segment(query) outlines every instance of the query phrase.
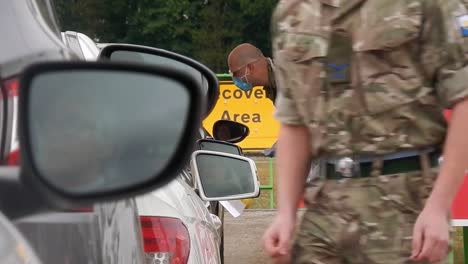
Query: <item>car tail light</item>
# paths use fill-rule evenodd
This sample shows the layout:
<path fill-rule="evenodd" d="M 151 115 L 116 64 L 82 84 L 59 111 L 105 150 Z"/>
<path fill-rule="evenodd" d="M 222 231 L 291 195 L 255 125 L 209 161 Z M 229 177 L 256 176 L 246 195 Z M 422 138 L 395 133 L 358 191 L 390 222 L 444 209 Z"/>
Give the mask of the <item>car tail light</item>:
<path fill-rule="evenodd" d="M 92 207 L 82 207 L 84 208 L 79 208 L 71 210 L 71 212 L 94 212 L 94 208 Z"/>
<path fill-rule="evenodd" d="M 13 151 L 7 156 L 7 162 L 6 162 L 8 166 L 19 166 L 19 149 L 17 149 Z"/>
<path fill-rule="evenodd" d="M 7 91 L 9 97 L 17 97 L 18 95 L 19 83 L 18 79 L 14 78 L 10 79 L 9 79 L 5 81 L 4 81 L 3 85 L 4 85 Z"/>
<path fill-rule="evenodd" d="M 140 218 L 145 251 L 146 255 L 146 263 L 149 264 L 163 263 L 174 264 L 186 264 L 188 261 L 190 250 L 190 238 L 188 230 L 181 220 L 176 218 L 162 217 L 141 216 Z"/>

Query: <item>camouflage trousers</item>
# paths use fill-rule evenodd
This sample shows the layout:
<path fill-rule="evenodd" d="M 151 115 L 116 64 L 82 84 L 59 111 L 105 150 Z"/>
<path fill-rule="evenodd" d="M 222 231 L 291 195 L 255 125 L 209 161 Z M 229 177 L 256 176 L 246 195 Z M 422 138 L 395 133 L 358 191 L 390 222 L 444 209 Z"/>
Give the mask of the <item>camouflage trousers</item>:
<path fill-rule="evenodd" d="M 412 238 L 413 226 L 429 195 L 438 172 L 434 170 L 424 177 L 420 172 L 341 180 L 329 180 L 317 179 L 313 181 L 307 189 L 306 196 L 307 210 L 304 215 L 296 237 L 293 249 L 293 264 L 388 264 L 415 263 L 408 260 L 412 249 Z"/>

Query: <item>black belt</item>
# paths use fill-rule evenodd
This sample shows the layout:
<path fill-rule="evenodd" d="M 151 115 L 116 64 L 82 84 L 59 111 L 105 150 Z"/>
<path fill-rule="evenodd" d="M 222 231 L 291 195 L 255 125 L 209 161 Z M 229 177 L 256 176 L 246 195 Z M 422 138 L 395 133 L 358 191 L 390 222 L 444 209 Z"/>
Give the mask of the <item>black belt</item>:
<path fill-rule="evenodd" d="M 411 156 L 407 157 L 386 160 L 384 158 L 381 170 L 381 175 L 393 174 L 404 173 L 414 171 L 421 171 L 420 155 Z M 371 175 L 372 167 L 372 161 L 368 161 L 364 162 L 360 162 L 354 166 L 359 166 L 359 174 L 352 177 L 353 178 L 368 177 Z M 336 171 L 335 165 L 327 162 L 326 171 L 326 179 L 339 179 L 346 178 Z M 441 150 L 435 150 L 428 153 L 427 154 L 429 158 L 430 166 L 434 167 L 438 166 L 441 154 Z"/>

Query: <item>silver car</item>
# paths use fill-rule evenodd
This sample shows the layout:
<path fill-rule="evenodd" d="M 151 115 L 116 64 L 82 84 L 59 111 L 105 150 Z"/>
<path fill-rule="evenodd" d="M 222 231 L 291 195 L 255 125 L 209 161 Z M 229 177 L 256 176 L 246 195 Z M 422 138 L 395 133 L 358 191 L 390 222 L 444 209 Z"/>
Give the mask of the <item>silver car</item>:
<path fill-rule="evenodd" d="M 2 97 L 0 115 L 0 160 L 4 166 L 0 168 L 0 258 L 3 263 L 38 263 L 40 258 L 44 263 L 144 263 L 140 224 L 134 200 L 128 198 L 154 189 L 165 184 L 175 177 L 182 167 L 181 160 L 188 162 L 194 136 L 198 129 L 206 105 L 201 86 L 193 77 L 173 67 L 148 67 L 123 64 L 86 63 L 63 43 L 49 0 L 29 0 L 25 1 L 1 1 L 0 6 L 1 33 L 6 37 L 0 43 L 0 85 Z M 168 101 L 173 115 L 182 117 L 167 127 L 168 118 L 157 114 Z M 145 93 L 126 92 L 121 86 L 130 82 Z M 169 81 L 169 93 L 160 94 L 158 83 Z M 135 146 L 147 146 L 144 156 L 133 156 Z M 150 112 L 152 119 L 121 119 L 130 114 L 138 114 L 142 118 Z M 130 109 L 131 102 L 125 101 L 131 95 L 140 102 Z M 162 138 L 166 138 L 157 146 L 167 146 L 162 149 L 154 146 Z M 103 100 L 122 103 L 112 106 Z M 177 158 L 169 158 L 172 152 L 177 154 Z M 103 205 L 93 207 L 93 202 L 99 202 Z M 134 127 L 128 132 L 127 127 Z M 161 100 L 159 105 L 153 104 Z"/>
<path fill-rule="evenodd" d="M 188 163 L 180 175 L 173 181 L 164 187 L 153 192 L 136 198 L 137 211 L 141 222 L 142 236 L 146 258 L 146 263 L 189 263 L 193 264 L 214 263 L 223 263 L 223 208 L 218 201 L 225 200 L 236 200 L 240 197 L 253 197 L 258 196 L 258 181 L 255 173 L 249 173 L 249 166 L 243 175 L 250 175 L 253 189 L 257 189 L 254 193 L 248 194 L 243 190 L 239 190 L 235 193 L 225 194 L 211 201 L 203 200 L 203 184 L 197 184 L 197 179 L 200 179 L 200 173 L 193 173 Z M 101 53 L 100 48 L 106 47 L 102 54 L 109 54 L 107 58 L 102 57 L 99 59 L 106 59 L 123 61 L 127 60 L 139 63 L 156 64 L 168 63 L 167 59 L 158 55 L 166 51 L 141 46 L 118 44 L 110 44 L 96 45 L 90 38 L 80 32 L 68 31 L 62 33 L 65 43 L 75 49 L 77 54 L 96 54 Z M 229 138 L 218 138 L 223 140 L 239 142 L 249 134 L 248 127 L 236 122 L 224 121 L 219 121 L 212 130 L 216 132 L 223 130 L 233 136 Z M 231 148 L 231 153 L 242 155 L 240 148 L 229 143 L 217 141 L 209 141 L 209 146 L 206 142 L 198 145 L 198 149 L 213 150 L 220 152 L 228 152 Z M 205 129 L 200 129 L 196 140 L 211 138 Z M 114 56 L 107 53 L 109 49 L 114 50 Z M 85 59 L 94 60 L 98 59 L 92 56 Z M 216 190 L 222 190 L 221 186 L 215 186 Z M 201 79 L 201 83 L 207 84 L 209 82 Z M 231 178 L 241 178 L 238 174 Z M 184 69 L 190 70 L 190 68 L 183 65 Z M 242 174 L 243 170 L 236 170 Z M 237 160 L 232 158 L 231 162 Z"/>

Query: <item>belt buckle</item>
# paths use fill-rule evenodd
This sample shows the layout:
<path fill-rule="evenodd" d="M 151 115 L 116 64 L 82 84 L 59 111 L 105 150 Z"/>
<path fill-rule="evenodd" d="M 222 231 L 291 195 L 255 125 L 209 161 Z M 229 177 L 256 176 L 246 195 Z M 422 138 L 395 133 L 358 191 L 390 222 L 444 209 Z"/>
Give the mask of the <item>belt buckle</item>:
<path fill-rule="evenodd" d="M 360 175 L 360 170 L 359 163 L 354 160 L 350 157 L 346 157 L 339 159 L 335 164 L 335 169 L 336 173 L 343 177 L 348 178 L 359 177 Z"/>

